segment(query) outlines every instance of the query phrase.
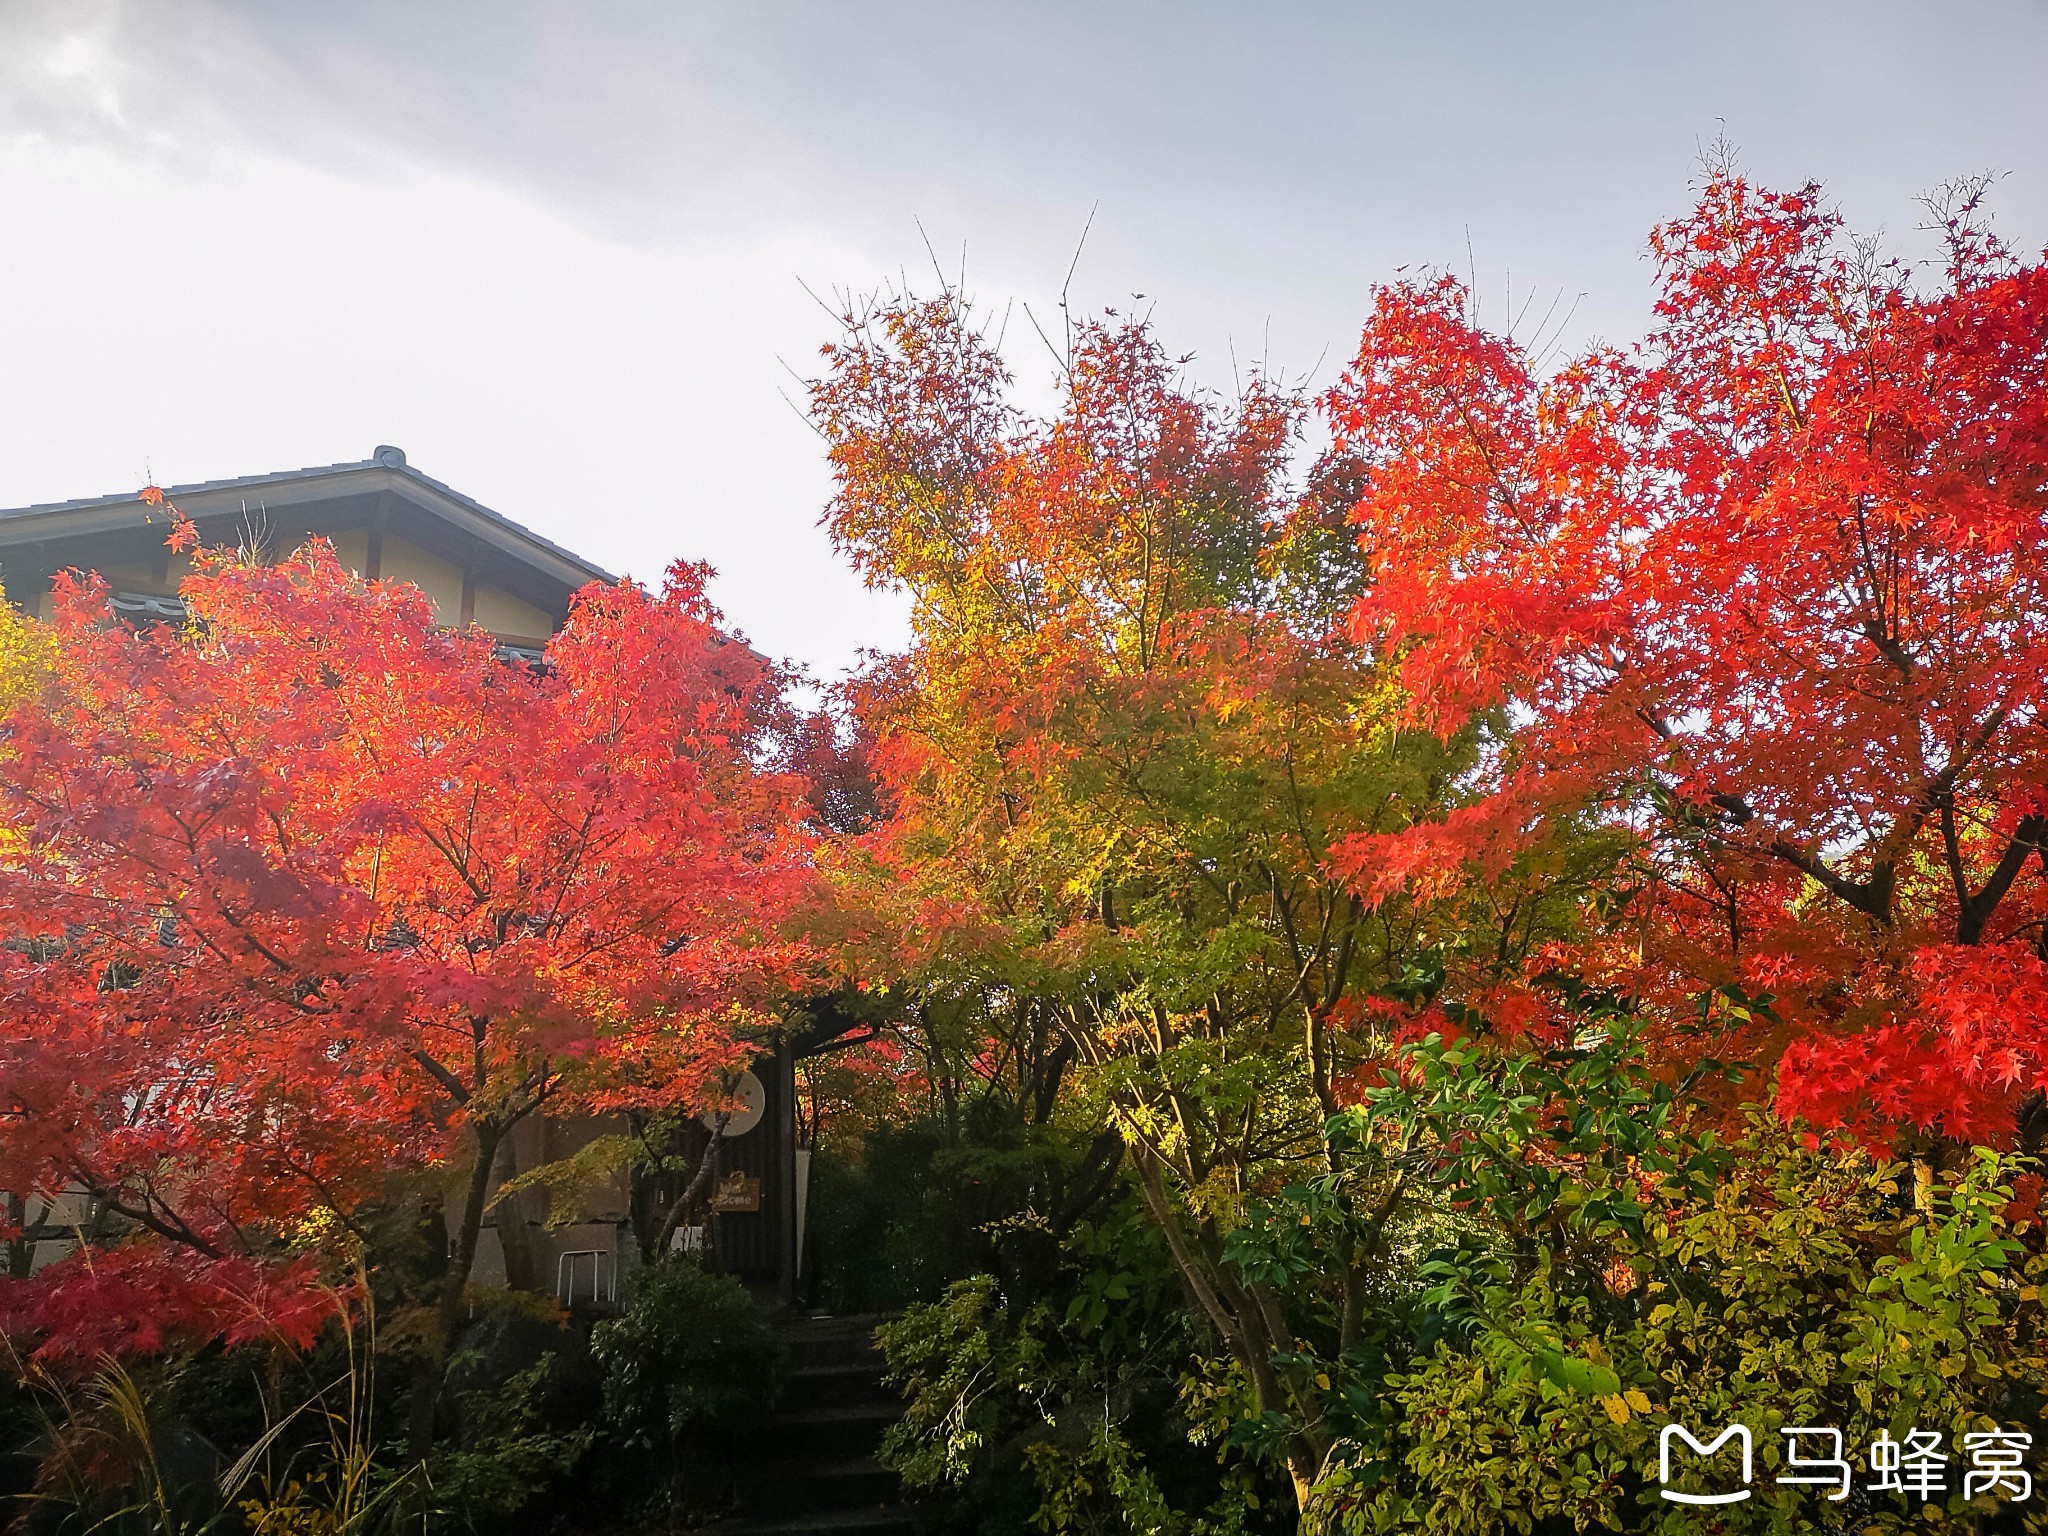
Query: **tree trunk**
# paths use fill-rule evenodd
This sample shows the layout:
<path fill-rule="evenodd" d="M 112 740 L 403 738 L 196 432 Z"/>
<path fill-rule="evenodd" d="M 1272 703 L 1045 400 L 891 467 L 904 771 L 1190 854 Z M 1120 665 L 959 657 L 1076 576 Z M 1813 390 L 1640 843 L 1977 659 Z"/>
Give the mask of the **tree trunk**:
<path fill-rule="evenodd" d="M 524 1292 L 538 1291 L 537 1266 L 531 1226 L 533 1195 L 527 1192 L 517 1192 L 498 1198 L 495 1207 L 495 1224 L 504 1258 L 506 1284 L 511 1289 Z M 498 1184 L 509 1183 L 521 1173 L 516 1149 L 516 1135 L 508 1131 L 502 1138 L 498 1160 Z"/>
<path fill-rule="evenodd" d="M 477 1150 L 465 1191 L 463 1206 L 438 1299 L 437 1326 L 431 1349 L 414 1390 L 409 1429 L 409 1454 L 416 1460 L 425 1459 L 433 1443 L 436 1415 L 452 1340 L 464 1318 L 467 1286 L 473 1269 L 484 1212 L 493 1183 L 494 1168 L 505 1129 L 491 1122 L 471 1123 Z"/>
<path fill-rule="evenodd" d="M 1313 1492 L 1319 1469 L 1310 1467 L 1293 1451 L 1286 1456 L 1286 1464 L 1297 1507 L 1297 1529 L 1301 1536 L 1313 1536 L 1322 1522 L 1311 1523 L 1310 1513 Z"/>
<path fill-rule="evenodd" d="M 691 1181 L 671 1205 L 656 1236 L 652 1262 L 659 1262 L 667 1253 L 675 1233 L 699 1199 L 707 1196 L 716 1174 L 722 1135 L 714 1130 Z"/>
<path fill-rule="evenodd" d="M 1166 1242 L 1175 1267 L 1198 1312 L 1212 1324 L 1222 1343 L 1244 1370 L 1259 1412 L 1278 1411 L 1301 1421 L 1301 1408 L 1274 1370 L 1272 1356 L 1296 1344 L 1280 1313 L 1278 1302 L 1264 1287 L 1241 1285 L 1206 1245 L 1203 1233 L 1190 1234 L 1183 1228 L 1165 1185 L 1158 1153 L 1141 1141 L 1133 1146 L 1141 1196 Z M 1310 1494 L 1319 1478 L 1331 1443 L 1304 1423 L 1288 1436 L 1283 1457 L 1295 1495 L 1302 1531 L 1307 1531 Z"/>
<path fill-rule="evenodd" d="M 31 1275 L 35 1250 L 35 1240 L 30 1231 L 25 1198 L 17 1194 L 9 1194 L 5 1197 L 8 1223 L 19 1234 L 8 1241 L 8 1273 L 11 1279 L 26 1280 Z"/>

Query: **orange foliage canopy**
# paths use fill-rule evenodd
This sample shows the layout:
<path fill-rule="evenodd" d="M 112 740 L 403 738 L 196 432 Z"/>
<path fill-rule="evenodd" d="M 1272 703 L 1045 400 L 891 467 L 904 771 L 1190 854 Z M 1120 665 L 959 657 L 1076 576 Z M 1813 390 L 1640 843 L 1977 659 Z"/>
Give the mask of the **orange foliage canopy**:
<path fill-rule="evenodd" d="M 1395 649 L 1416 716 L 1441 730 L 1503 705 L 1510 730 L 1475 806 L 1431 827 L 1353 841 L 1339 856 L 1363 892 L 1458 876 L 1589 802 L 1639 835 L 1625 885 L 1650 991 L 1721 981 L 1773 994 L 1793 1030 L 1779 1072 L 1784 1110 L 1877 1135 L 1902 1124 L 1962 1137 L 2008 1138 L 2048 1080 L 2043 691 L 2048 647 L 2048 269 L 2013 258 L 1985 229 L 1973 185 L 1936 204 L 1947 270 L 1929 285 L 1844 234 L 1815 187 L 1771 194 L 1724 167 L 1711 170 L 1695 211 L 1653 235 L 1660 285 L 1654 328 L 1633 350 L 1598 349 L 1546 375 L 1517 343 L 1471 322 L 1464 288 L 1445 276 L 1382 292 L 1354 363 L 1324 400 L 1340 439 L 1370 477 L 1354 516 L 1374 572 L 1351 617 L 1360 636 Z"/>
<path fill-rule="evenodd" d="M 98 582 L 73 579 L 60 593 L 60 660 L 53 686 L 16 712 L 0 771 L 9 842 L 0 869 L 0 929 L 17 936 L 0 961 L 0 1190 L 87 1193 L 114 1217 L 204 1261 L 271 1257 L 310 1216 L 343 1225 L 398 1172 L 464 1151 L 476 1168 L 458 1229 L 454 1294 L 466 1277 L 496 1145 L 527 1114 L 689 1106 L 746 1047 L 743 1033 L 809 963 L 777 923 L 808 877 L 799 782 L 754 766 L 780 692 L 772 670 L 719 632 L 697 568 L 677 566 L 658 597 L 628 585 L 585 589 L 539 672 L 498 660 L 486 634 L 442 631 L 416 588 L 357 580 L 318 544 L 273 568 L 208 554 L 184 587 L 194 622 L 186 631 L 109 626 Z M 110 1285 L 64 1269 L 37 1283 L 44 1320 L 78 1319 L 64 1285 Z M 189 1258 L 165 1264 L 152 1286 L 199 1274 Z"/>

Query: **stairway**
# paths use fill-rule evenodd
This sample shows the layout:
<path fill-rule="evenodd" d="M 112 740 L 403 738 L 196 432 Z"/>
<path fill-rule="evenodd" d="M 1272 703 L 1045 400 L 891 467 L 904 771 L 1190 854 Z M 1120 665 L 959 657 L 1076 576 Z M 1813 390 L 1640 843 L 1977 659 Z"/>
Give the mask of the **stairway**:
<path fill-rule="evenodd" d="M 736 1515 L 712 1528 L 717 1536 L 833 1536 L 839 1532 L 883 1536 L 912 1531 L 930 1520 L 935 1511 L 902 1503 L 898 1480 L 872 1458 L 885 1428 L 900 1415 L 901 1403 L 882 1381 L 883 1363 L 872 1332 L 882 1318 L 798 1315 L 782 1325 L 789 1367 L 782 1393 L 771 1416 L 735 1439 L 729 1468 Z"/>

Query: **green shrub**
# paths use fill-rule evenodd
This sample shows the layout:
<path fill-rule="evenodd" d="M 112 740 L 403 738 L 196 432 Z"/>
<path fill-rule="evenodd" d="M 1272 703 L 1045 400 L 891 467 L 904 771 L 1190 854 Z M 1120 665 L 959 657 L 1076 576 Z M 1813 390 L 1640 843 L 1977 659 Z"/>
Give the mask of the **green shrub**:
<path fill-rule="evenodd" d="M 809 1240 L 816 1268 L 814 1303 L 845 1313 L 894 1311 L 939 1299 L 950 1284 L 978 1273 L 995 1274 L 1011 1299 L 1044 1291 L 1076 1224 L 1098 1218 L 1114 1190 L 1119 1147 L 1086 1130 L 1026 1123 L 1019 1107 L 993 1092 L 969 1101 L 955 1118 L 932 1114 L 904 1124 L 879 1126 L 865 1137 L 857 1161 L 823 1149 L 814 1163 Z"/>
<path fill-rule="evenodd" d="M 2014 1203 L 2013 1177 L 2028 1163 L 1978 1148 L 1909 1197 L 1910 1172 L 1843 1149 L 1817 1147 L 1758 1112 L 1738 1142 L 1731 1171 L 1708 1192 L 1670 1199 L 1645 1221 L 1641 1237 L 1574 1227 L 1584 1251 L 1544 1252 L 1528 1275 L 1482 1261 L 1437 1265 L 1465 1325 L 1384 1386 L 1400 1420 L 1384 1449 L 1333 1476 L 1343 1530 L 1460 1536 L 1564 1528 L 1681 1534 L 1703 1529 L 1698 1512 L 1662 1502 L 1652 1481 L 1662 1424 L 1748 1424 L 1756 1435 L 1758 1496 L 1714 1516 L 1717 1532 L 1800 1532 L 1833 1513 L 1813 1489 L 1777 1487 L 1784 1424 L 1834 1426 L 1852 1449 L 1917 1426 L 1941 1431 L 1950 1447 L 1967 1431 L 2019 1426 L 2040 1441 L 2048 1352 L 2038 1295 L 2048 1271 L 2033 1224 Z M 1867 1495 L 1859 1468 L 1848 1528 L 1862 1531 L 2042 1529 L 1992 1498 L 1964 1501 L 1951 1474 L 1948 1497 L 1925 1513 L 1901 1497 Z"/>
<path fill-rule="evenodd" d="M 464 1434 L 458 1442 L 438 1447 L 429 1462 L 427 1482 L 433 1514 L 463 1530 L 479 1532 L 506 1529 L 505 1523 L 570 1474 L 594 1438 L 592 1429 L 579 1427 L 553 1431 L 540 1420 L 553 1358 L 546 1355 L 498 1386 L 458 1393 Z"/>
<path fill-rule="evenodd" d="M 679 1445 L 698 1431 L 738 1424 L 767 1411 L 780 1387 L 783 1350 L 767 1318 L 736 1278 L 709 1273 L 693 1261 L 675 1258 L 642 1273 L 635 1296 L 622 1317 L 597 1325 L 591 1346 L 604 1373 L 604 1412 L 607 1425 L 629 1444 L 651 1449 Z"/>
<path fill-rule="evenodd" d="M 1208 1368 L 1159 1239 L 1126 1197 L 1098 1224 L 1084 1224 L 1069 1232 L 1062 1265 L 1027 1300 L 990 1275 L 970 1276 L 879 1330 L 892 1382 L 906 1398 L 904 1416 L 886 1432 L 878 1458 L 914 1488 L 963 1494 L 963 1529 L 985 1536 L 1026 1531 L 1157 1536 L 1240 1536 L 1292 1527 L 1284 1499 L 1265 1470 L 1241 1456 L 1219 1457 L 1219 1435 L 1189 1412 L 1211 1418 L 1194 1383 Z"/>

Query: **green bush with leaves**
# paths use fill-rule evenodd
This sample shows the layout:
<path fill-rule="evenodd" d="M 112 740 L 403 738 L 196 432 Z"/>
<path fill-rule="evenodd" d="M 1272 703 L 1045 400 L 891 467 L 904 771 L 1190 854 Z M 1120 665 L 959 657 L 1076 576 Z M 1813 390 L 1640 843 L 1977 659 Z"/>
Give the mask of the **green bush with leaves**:
<path fill-rule="evenodd" d="M 1656 1482 L 1660 1428 L 1671 1421 L 1709 1432 L 1740 1422 L 1754 1433 L 1758 1466 L 1753 1498 L 1715 1514 L 1717 1531 L 1803 1532 L 1838 1513 L 1814 1487 L 1777 1487 L 1787 1424 L 1840 1428 L 1853 1457 L 1878 1434 L 1938 1429 L 1951 1449 L 1964 1431 L 2021 1427 L 2042 1441 L 2042 1384 L 2048 1377 L 2038 1290 L 2047 1268 L 2029 1225 L 2007 1221 L 2014 1162 L 1983 1150 L 1914 1205 L 1896 1170 L 1854 1153 L 1808 1148 L 1798 1136 L 1760 1118 L 1733 1148 L 1737 1160 L 1713 1193 L 1652 1214 L 1641 1239 L 1616 1237 L 1598 1274 L 1544 1253 L 1529 1276 L 1470 1254 L 1442 1265 L 1434 1299 L 1469 1325 L 1389 1383 L 1400 1423 L 1381 1459 L 1336 1471 L 1328 1490 L 1347 1530 L 1472 1533 L 1553 1528 L 1678 1532 L 1701 1530 L 1699 1512 L 1661 1500 Z M 1919 1504 L 1865 1490 L 1860 1468 L 1845 1513 L 1860 1531 L 1925 1528 Z M 1995 1499 L 1967 1506 L 1951 1473 L 1945 1510 L 1960 1530 L 1999 1513 Z"/>
<path fill-rule="evenodd" d="M 1060 1260 L 1063 1243 L 1077 1224 L 1100 1214 L 1103 1201 L 1115 1192 L 1120 1149 L 1114 1137 L 1079 1133 L 1066 1125 L 1029 1122 L 1024 1107 L 993 1090 L 971 1098 L 950 1115 L 936 1113 L 870 1131 L 857 1161 L 826 1154 L 814 1162 L 809 1243 L 818 1259 L 818 1301 L 844 1312 L 883 1312 L 938 1299 L 949 1284 L 979 1273 L 998 1274 L 1011 1294 L 1037 1291 Z"/>
<path fill-rule="evenodd" d="M 464 1432 L 457 1443 L 436 1447 L 422 1477 L 431 1511 L 466 1531 L 485 1533 L 505 1529 L 505 1523 L 573 1471 L 596 1436 L 592 1426 L 552 1428 L 542 1422 L 540 1407 L 553 1360 L 546 1356 L 498 1386 L 458 1394 Z"/>
<path fill-rule="evenodd" d="M 912 1306 L 901 1319 L 878 1330 L 893 1384 L 903 1387 L 907 1400 L 905 1415 L 886 1431 L 880 1457 L 913 1488 L 928 1489 L 964 1482 L 995 1448 L 1028 1422 L 1030 1385 L 1039 1372 L 1035 1361 L 1042 1352 L 1028 1327 L 1002 1338 L 1002 1308 L 994 1276 L 978 1275 L 952 1285 L 939 1302 Z"/>
<path fill-rule="evenodd" d="M 1713 1084 L 1742 1072 L 1690 1049 L 1685 1071 L 1666 1068 L 1625 1000 L 1571 991 L 1582 1027 L 1564 1044 L 1502 1036 L 1463 1013 L 1461 1037 L 1430 1036 L 1402 1050 L 1325 1129 L 1329 1167 L 1213 1217 L 1222 1264 L 1245 1293 L 1267 1296 L 1292 1347 L 1266 1361 L 1280 1391 L 1253 1394 L 1244 1368 L 1185 1303 L 1158 1234 L 1127 1195 L 1122 1217 L 1076 1226 L 1063 1240 L 1056 1284 L 1021 1296 L 989 1276 L 963 1282 L 884 1333 L 892 1368 L 910 1403 L 884 1454 L 914 1486 L 966 1489 L 991 1516 L 982 1530 L 1197 1532 L 1292 1519 L 1282 1471 L 1307 1426 L 1331 1442 L 1302 1530 L 1365 1533 L 1743 1532 L 2048 1529 L 2033 1505 L 1965 1504 L 1958 1457 L 1935 1509 L 1872 1493 L 1862 1455 L 1874 1436 L 1938 1429 L 1953 1453 L 1961 1434 L 1994 1427 L 2027 1431 L 2048 1447 L 2042 1394 L 2048 1375 L 2038 1175 L 2028 1159 L 1983 1149 L 1929 1147 L 1918 1163 L 1821 1142 L 1757 1106 L 1732 1112 Z M 1709 1516 L 1658 1497 L 1658 1432 L 1671 1421 L 1705 1434 L 1742 1422 L 1755 1438 L 1753 1497 Z M 1788 1424 L 1838 1428 L 1857 1469 L 1849 1498 L 1778 1484 Z M 1175 1379 L 1170 1426 L 1132 1410 L 1161 1376 Z M 1726 1004 L 1768 1017 L 1769 1000 L 1729 994 Z M 1186 1480 L 1175 1457 L 1194 1450 L 1207 1479 Z M 1372 1283 L 1339 1285 L 1333 1276 L 1365 1268 Z"/>
<path fill-rule="evenodd" d="M 892 1378 L 908 1398 L 904 1417 L 886 1433 L 880 1457 L 914 1488 L 966 1491 L 974 1528 L 982 1532 L 1127 1533 L 1131 1536 L 1191 1536 L 1289 1529 L 1287 1502 L 1266 1470 L 1219 1443 L 1226 1423 L 1207 1410 L 1209 1374 L 1163 1245 L 1127 1194 L 1098 1224 L 1084 1223 L 1069 1234 L 1059 1276 L 1031 1300 L 1006 1294 L 997 1278 L 981 1274 L 953 1284 L 938 1302 L 915 1306 L 880 1332 Z"/>
<path fill-rule="evenodd" d="M 742 1423 L 767 1411 L 781 1386 L 782 1348 L 767 1317 L 735 1277 L 709 1272 L 688 1259 L 670 1259 L 642 1273 L 632 1300 L 622 1316 L 596 1326 L 591 1347 L 604 1373 L 604 1412 L 607 1425 L 631 1447 L 669 1450 L 699 1431 Z"/>
<path fill-rule="evenodd" d="M 1822 1144 L 1755 1108 L 1732 1141 L 1705 1132 L 1685 1089 L 1657 1078 L 1623 1020 L 1588 1049 L 1517 1055 L 1430 1039 L 1351 1118 L 1355 1157 L 1407 1160 L 1433 1191 L 1437 1218 L 1412 1234 L 1435 1244 L 1417 1254 L 1421 1333 L 1436 1332 L 1434 1343 L 1374 1383 L 1382 1415 L 1347 1444 L 1320 1488 L 1323 1520 L 1351 1532 L 1701 1531 L 1702 1512 L 1662 1500 L 1657 1480 L 1659 1430 L 1671 1421 L 1708 1433 L 1738 1422 L 1750 1427 L 1758 1456 L 1753 1498 L 1713 1512 L 1715 1531 L 1796 1532 L 1850 1519 L 1857 1531 L 1946 1528 L 2044 1529 L 2048 1520 L 1983 1496 L 1967 1505 L 1953 1470 L 1937 1511 L 1868 1490 L 1861 1470 L 1839 1507 L 1813 1487 L 1779 1487 L 1787 1424 L 1839 1428 L 1853 1458 L 1878 1434 L 1938 1429 L 1951 1452 L 1964 1432 L 2001 1427 L 2030 1431 L 2041 1445 L 2048 1348 L 2039 1294 L 2048 1269 L 2034 1206 L 2013 1198 L 2031 1163 L 1986 1149 L 1957 1150 L 1948 1168 L 1880 1161 L 1861 1151 Z"/>

